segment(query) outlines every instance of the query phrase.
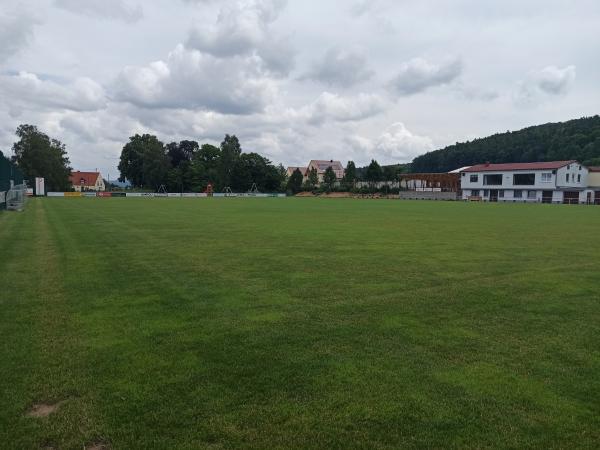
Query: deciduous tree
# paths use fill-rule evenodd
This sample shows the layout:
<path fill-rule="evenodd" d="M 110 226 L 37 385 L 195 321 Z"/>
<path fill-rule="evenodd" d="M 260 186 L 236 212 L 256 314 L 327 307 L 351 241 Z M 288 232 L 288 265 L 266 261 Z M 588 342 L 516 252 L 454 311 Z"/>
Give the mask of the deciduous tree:
<path fill-rule="evenodd" d="M 64 144 L 57 140 L 49 138 L 49 136 L 39 131 L 36 126 L 24 124 L 18 127 L 16 133 L 19 139 L 13 146 L 14 155 L 13 160 L 23 172 L 27 180 L 31 185 L 36 177 L 41 177 L 45 178 L 46 186 L 48 190 L 64 191 L 70 189 L 70 183 L 69 178 L 71 171 L 70 162 Z"/>
<path fill-rule="evenodd" d="M 220 188 L 231 187 L 232 181 L 232 172 L 236 163 L 242 152 L 240 143 L 237 137 L 233 135 L 226 134 L 226 135 L 220 147 L 221 151 L 219 169 L 219 178 L 218 183 Z"/>
<path fill-rule="evenodd" d="M 367 169 L 365 177 L 372 187 L 378 182 L 382 180 L 383 175 L 381 167 L 375 160 L 372 160 Z"/>
<path fill-rule="evenodd" d="M 130 141 L 124 146 L 121 155 L 120 162 L 118 167 L 121 175 L 119 181 L 129 180 L 134 186 L 141 187 L 149 187 L 155 189 L 166 182 L 166 176 L 169 169 L 169 161 L 165 149 L 164 144 L 155 136 L 147 134 L 141 135 L 137 135 L 130 137 Z"/>

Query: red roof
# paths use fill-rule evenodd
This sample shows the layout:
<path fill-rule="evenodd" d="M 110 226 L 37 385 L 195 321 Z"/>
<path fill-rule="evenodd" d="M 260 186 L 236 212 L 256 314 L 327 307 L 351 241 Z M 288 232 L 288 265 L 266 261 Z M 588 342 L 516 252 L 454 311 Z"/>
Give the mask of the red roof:
<path fill-rule="evenodd" d="M 96 182 L 100 176 L 100 172 L 83 172 L 77 171 L 71 173 L 70 177 L 70 181 L 73 186 L 79 185 L 90 186 L 95 186 Z"/>
<path fill-rule="evenodd" d="M 304 167 L 291 166 L 287 168 L 287 171 L 292 173 L 296 170 L 299 170 L 303 175 L 306 171 L 307 169 L 308 168 Z"/>
<path fill-rule="evenodd" d="M 469 167 L 462 172 L 475 172 L 498 171 L 509 171 L 532 170 L 551 170 L 558 169 L 572 163 L 578 163 L 574 159 L 569 161 L 536 162 L 526 163 L 514 163 L 492 164 L 481 164 Z"/>
<path fill-rule="evenodd" d="M 591 172 L 600 172 L 600 166 L 592 166 L 587 168 Z"/>
<path fill-rule="evenodd" d="M 340 161 L 328 160 L 311 160 L 309 164 L 309 168 L 313 167 L 317 169 L 317 171 L 321 173 L 326 171 L 328 167 L 332 167 L 333 171 L 343 171 L 344 168 Z"/>

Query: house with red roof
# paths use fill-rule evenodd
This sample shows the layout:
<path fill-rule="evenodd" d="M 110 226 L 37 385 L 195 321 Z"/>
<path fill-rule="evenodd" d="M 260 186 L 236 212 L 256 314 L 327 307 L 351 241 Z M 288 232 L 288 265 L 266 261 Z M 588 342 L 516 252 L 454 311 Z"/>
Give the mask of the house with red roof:
<path fill-rule="evenodd" d="M 345 171 L 343 166 L 340 161 L 330 160 L 311 160 L 306 170 L 306 177 L 308 177 L 309 172 L 314 168 L 317 172 L 319 183 L 323 182 L 325 173 L 328 168 L 331 167 L 335 174 L 338 181 L 344 177 Z"/>
<path fill-rule="evenodd" d="M 303 176 L 304 177 L 306 176 L 307 168 L 308 167 L 289 166 L 286 171 L 286 175 L 288 178 L 292 176 L 293 173 L 297 170 L 299 170 Z"/>
<path fill-rule="evenodd" d="M 319 184 L 323 182 L 325 173 L 328 168 L 331 167 L 335 174 L 338 181 L 339 181 L 345 176 L 345 169 L 340 161 L 332 160 L 311 160 L 307 167 L 301 167 L 291 166 L 287 168 L 286 176 L 290 177 L 297 168 L 303 175 L 304 180 L 307 180 L 309 174 L 312 169 L 316 169 Z"/>
<path fill-rule="evenodd" d="M 100 172 L 85 172 L 78 171 L 74 172 L 71 172 L 70 181 L 75 191 L 79 192 L 86 191 L 105 191 L 105 184 Z"/>
<path fill-rule="evenodd" d="M 566 203 L 590 203 L 594 201 L 594 191 L 589 188 L 588 180 L 589 172 L 588 168 L 574 160 L 563 161 L 494 164 L 488 163 L 472 166 L 461 170 L 461 186 L 463 199 L 496 202 L 506 201 L 513 202 Z"/>

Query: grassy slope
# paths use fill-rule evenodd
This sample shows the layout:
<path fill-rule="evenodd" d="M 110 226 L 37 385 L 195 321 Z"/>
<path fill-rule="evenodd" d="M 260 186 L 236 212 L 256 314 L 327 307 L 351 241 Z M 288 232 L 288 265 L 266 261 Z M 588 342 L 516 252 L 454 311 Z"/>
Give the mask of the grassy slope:
<path fill-rule="evenodd" d="M 598 225 L 600 208 L 582 207 L 308 199 L 46 199 L 31 201 L 25 213 L 0 214 L 0 447 L 22 449 L 48 444 L 64 448 L 80 448 L 86 443 L 105 441 L 117 449 L 151 448 L 314 447 L 397 448 L 401 446 L 454 447 L 593 447 L 600 441 L 600 302 Z M 45 419 L 24 418 L 24 413 L 34 402 L 67 400 L 55 414 Z"/>

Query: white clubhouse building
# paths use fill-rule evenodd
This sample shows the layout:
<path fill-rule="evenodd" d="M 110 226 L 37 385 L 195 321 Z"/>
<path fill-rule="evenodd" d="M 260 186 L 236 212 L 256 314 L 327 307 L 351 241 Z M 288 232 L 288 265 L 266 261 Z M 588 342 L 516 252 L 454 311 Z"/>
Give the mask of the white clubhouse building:
<path fill-rule="evenodd" d="M 551 162 L 493 164 L 487 163 L 461 169 L 461 185 L 463 200 L 475 200 L 492 201 L 558 203 L 594 203 L 594 196 L 599 193 L 588 187 L 589 169 L 575 161 L 555 161 Z"/>

